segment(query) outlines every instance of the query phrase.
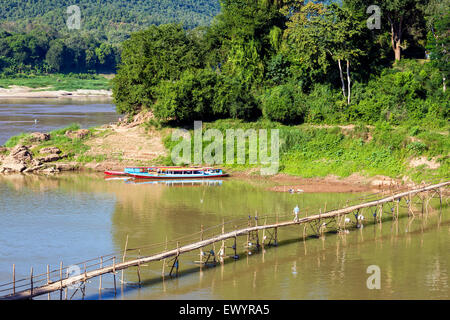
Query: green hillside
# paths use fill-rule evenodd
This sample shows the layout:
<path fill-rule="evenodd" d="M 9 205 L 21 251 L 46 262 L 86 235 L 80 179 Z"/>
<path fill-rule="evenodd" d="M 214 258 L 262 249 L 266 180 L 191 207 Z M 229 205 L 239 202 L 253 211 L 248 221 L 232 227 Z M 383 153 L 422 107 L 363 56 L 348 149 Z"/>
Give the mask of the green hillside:
<path fill-rule="evenodd" d="M 191 28 L 201 25 L 208 25 L 212 19 L 220 10 L 219 0 L 109 0 L 105 1 L 93 0 L 74 1 L 70 0 L 31 0 L 27 1 L 17 0 L 0 0 L 0 22 L 2 27 L 9 31 L 23 31 L 34 25 L 47 25 L 57 29 L 62 32 L 70 32 L 65 26 L 68 17 L 67 8 L 72 5 L 78 5 L 81 11 L 82 20 L 81 31 L 95 31 L 96 35 L 101 35 L 113 42 L 121 41 L 128 36 L 131 31 L 135 31 L 152 24 L 181 23 L 187 28 Z"/>

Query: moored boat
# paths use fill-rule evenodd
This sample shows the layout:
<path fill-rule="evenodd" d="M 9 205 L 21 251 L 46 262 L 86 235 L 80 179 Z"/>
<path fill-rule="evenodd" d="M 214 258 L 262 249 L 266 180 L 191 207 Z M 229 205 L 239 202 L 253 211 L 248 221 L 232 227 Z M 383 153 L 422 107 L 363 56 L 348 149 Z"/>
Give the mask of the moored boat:
<path fill-rule="evenodd" d="M 144 173 L 128 174 L 131 176 L 140 179 L 201 179 L 210 178 L 225 177 L 229 174 L 224 173 L 222 169 L 214 168 L 169 168 L 159 168 L 155 171 Z"/>
<path fill-rule="evenodd" d="M 159 169 L 162 168 L 182 168 L 179 166 L 153 166 L 151 167 L 127 167 L 122 171 L 104 171 L 105 176 L 106 175 L 113 176 L 129 176 L 132 174 L 136 174 L 154 172 Z"/>
<path fill-rule="evenodd" d="M 128 174 L 124 172 L 116 171 L 104 171 L 104 174 L 110 176 L 128 176 Z"/>
<path fill-rule="evenodd" d="M 118 176 L 133 177 L 137 179 L 199 179 L 210 178 L 225 177 L 229 175 L 224 173 L 222 169 L 208 167 L 204 168 L 198 167 L 194 167 L 166 166 L 153 166 L 151 167 L 126 167 L 123 172 L 117 171 L 105 171 L 104 173 L 109 176 Z"/>

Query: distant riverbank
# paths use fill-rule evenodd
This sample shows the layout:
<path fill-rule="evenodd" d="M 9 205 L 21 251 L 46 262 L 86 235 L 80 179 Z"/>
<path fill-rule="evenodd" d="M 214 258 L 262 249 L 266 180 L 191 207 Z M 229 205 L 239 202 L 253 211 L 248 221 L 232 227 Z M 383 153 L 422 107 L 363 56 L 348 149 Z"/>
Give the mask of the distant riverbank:
<path fill-rule="evenodd" d="M 76 98 L 74 99 L 93 98 L 91 97 L 99 98 L 112 99 L 112 91 L 102 89 L 98 90 L 78 89 L 73 91 L 59 90 L 51 90 L 51 88 L 32 88 L 20 86 L 11 86 L 7 88 L 0 88 L 0 101 L 4 99 L 14 99 L 57 98 Z"/>
<path fill-rule="evenodd" d="M 24 74 L 10 77 L 0 76 L 0 99 L 15 99 L 38 98 L 87 98 L 94 97 L 111 99 L 112 94 L 110 80 L 114 78 L 114 74 L 58 74 L 28 75 Z"/>

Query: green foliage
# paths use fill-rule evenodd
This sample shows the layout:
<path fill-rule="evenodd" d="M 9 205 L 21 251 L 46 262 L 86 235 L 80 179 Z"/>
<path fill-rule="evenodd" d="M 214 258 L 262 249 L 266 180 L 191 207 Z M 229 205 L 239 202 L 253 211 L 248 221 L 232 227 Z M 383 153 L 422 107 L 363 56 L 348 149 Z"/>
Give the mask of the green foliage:
<path fill-rule="evenodd" d="M 261 111 L 258 106 L 258 102 L 248 86 L 237 79 L 224 76 L 226 77 L 219 77 L 215 90 L 214 102 L 212 106 L 214 114 L 220 118 L 230 117 L 236 119 L 252 120 L 257 118 L 261 115 Z"/>
<path fill-rule="evenodd" d="M 22 133 L 21 134 L 14 136 L 10 138 L 5 142 L 4 146 L 10 148 L 11 148 L 17 145 L 22 142 L 27 140 L 30 136 L 30 134 Z"/>
<path fill-rule="evenodd" d="M 237 128 L 245 130 L 252 129 L 280 129 L 280 140 L 281 144 L 280 157 L 280 169 L 282 173 L 297 175 L 304 177 L 326 176 L 331 174 L 343 177 L 356 173 L 372 176 L 377 175 L 384 175 L 396 178 L 408 175 L 418 182 L 434 178 L 447 176 L 450 162 L 448 158 L 440 155 L 448 154 L 450 147 L 449 142 L 445 135 L 428 130 L 421 133 L 416 137 L 421 141 L 410 142 L 407 127 L 393 127 L 385 123 L 379 123 L 372 129 L 364 125 L 358 125 L 352 130 L 344 131 L 338 127 L 324 128 L 319 128 L 305 124 L 300 126 L 286 126 L 267 121 L 247 122 L 227 119 L 204 124 L 203 130 L 212 129 L 217 129 L 225 135 L 227 129 Z M 418 156 L 435 157 L 440 165 L 439 169 L 432 170 L 425 167 L 410 167 L 410 160 Z M 172 142 L 168 134 L 164 140 L 165 146 L 171 151 L 179 142 Z M 233 164 L 224 164 L 225 167 L 245 169 L 251 166 L 248 162 L 244 165 L 236 165 L 236 158 Z M 204 142 L 203 147 L 209 146 L 209 142 Z M 248 150 L 246 150 L 246 156 L 248 161 Z M 226 150 L 226 140 L 223 148 Z M 374 139 L 368 139 L 371 135 Z"/>
<path fill-rule="evenodd" d="M 200 69 L 194 72 L 187 70 L 181 76 L 179 80 L 175 81 L 164 81 L 158 86 L 156 94 L 157 100 L 153 107 L 153 111 L 156 118 L 165 121 L 171 121 L 175 123 L 191 123 L 195 120 L 207 120 L 230 117 L 244 119 L 248 120 L 253 118 L 258 111 L 255 99 L 240 83 L 220 76 L 214 72 L 207 69 Z"/>
<path fill-rule="evenodd" d="M 64 35 L 58 33 L 54 30 L 39 26 L 28 32 L 12 32 L 0 31 L 0 73 L 7 75 L 14 75 L 18 73 L 39 73 L 62 72 L 105 72 L 109 73 L 114 72 L 117 63 L 120 57 L 120 53 L 117 45 L 112 45 L 108 44 L 96 37 L 89 35 L 72 34 Z"/>
<path fill-rule="evenodd" d="M 72 91 L 80 89 L 95 90 L 106 90 L 110 89 L 110 80 L 100 76 L 89 74 L 52 74 L 46 75 L 20 74 L 13 77 L 9 76 L 0 76 L 0 88 L 7 88 L 12 85 L 29 87 L 30 88 L 44 88 L 48 91 L 55 90 L 61 90 Z"/>
<path fill-rule="evenodd" d="M 267 90 L 266 94 L 261 97 L 264 115 L 271 121 L 276 121 L 288 124 L 302 123 L 304 119 L 306 106 L 304 97 L 301 90 L 296 89 L 293 84 L 288 84 L 284 85 L 281 85 Z"/>
<path fill-rule="evenodd" d="M 146 30 L 138 32 L 133 34 L 130 39 L 123 43 L 122 61 L 117 74 L 113 81 L 113 92 L 118 113 L 133 113 L 138 111 L 143 107 L 150 107 L 156 99 L 156 89 L 160 83 L 165 80 L 170 81 L 175 81 L 179 79 L 184 70 L 200 67 L 199 55 L 199 51 L 194 40 L 189 35 L 180 25 L 172 25 L 153 26 Z"/>
<path fill-rule="evenodd" d="M 370 123 L 374 123 L 380 120 L 389 122 L 394 124 L 398 124 L 410 121 L 422 122 L 432 126 L 439 125 L 439 119 L 447 119 L 449 106 L 448 97 L 448 93 L 442 93 L 440 89 L 440 82 L 435 80 L 439 77 L 438 70 L 429 63 L 420 64 L 412 61 L 404 60 L 394 69 L 386 69 L 381 76 L 370 81 L 367 85 L 357 84 L 355 90 L 355 105 L 351 107 L 350 116 L 350 120 L 361 119 Z"/>
<path fill-rule="evenodd" d="M 157 89 L 157 101 L 153 107 L 154 114 L 158 118 L 165 121 L 172 120 L 178 123 L 186 123 L 202 119 L 207 120 L 213 118 L 212 106 L 215 92 L 214 91 L 217 81 L 217 76 L 214 72 L 206 70 L 200 70 L 197 72 L 185 71 L 178 81 L 163 81 Z"/>
<path fill-rule="evenodd" d="M 220 8 L 219 1 L 215 0 L 113 0 L 106 1 L 90 0 L 79 1 L 57 0 L 24 1 L 20 0 L 0 0 L 0 22 L 4 22 L 5 26 L 24 29 L 30 26 L 30 19 L 34 25 L 42 25 L 49 26 L 66 34 L 74 32 L 94 34 L 99 37 L 108 39 L 108 42 L 117 43 L 126 39 L 130 33 L 152 25 L 158 25 L 170 23 L 181 23 L 188 28 L 193 28 L 200 25 L 208 25 L 213 17 L 218 13 Z M 72 5 L 79 5 L 82 18 L 81 31 L 72 31 L 67 28 L 66 23 L 68 15 L 67 8 Z"/>

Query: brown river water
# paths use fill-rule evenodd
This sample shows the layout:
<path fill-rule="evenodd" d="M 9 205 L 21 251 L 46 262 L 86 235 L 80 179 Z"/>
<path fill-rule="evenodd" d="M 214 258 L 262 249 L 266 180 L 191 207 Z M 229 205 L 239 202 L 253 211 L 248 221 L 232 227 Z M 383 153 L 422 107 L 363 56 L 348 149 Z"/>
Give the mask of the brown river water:
<path fill-rule="evenodd" d="M 84 98 L 81 99 L 0 99 L 0 146 L 4 144 L 10 137 L 21 133 L 42 132 L 47 132 L 67 126 L 73 123 L 77 123 L 84 128 L 101 125 L 110 122 L 117 121 L 119 116 L 115 113 L 115 106 L 107 99 L 100 100 L 97 98 Z"/>
<path fill-rule="evenodd" d="M 343 204 L 349 199 L 356 201 L 365 195 L 361 193 L 311 193 L 293 194 L 268 191 L 276 184 L 269 180 L 228 178 L 206 184 L 176 185 L 156 184 L 119 180 L 105 180 L 102 175 L 85 173 L 50 177 L 28 176 L 0 176 L 0 284 L 11 281 L 13 262 L 16 266 L 16 278 L 27 277 L 32 266 L 35 273 L 45 273 L 47 263 L 52 270 L 59 267 L 60 261 L 68 265 L 122 250 L 128 237 L 128 248 L 135 248 L 187 236 L 197 238 L 202 224 L 205 229 L 232 220 L 231 224 L 245 224 L 257 214 L 261 224 L 265 215 L 278 215 L 280 221 L 292 219 L 292 209 L 298 204 L 303 215 L 325 205 L 330 209 Z M 162 261 L 152 262 L 141 267 L 142 287 L 137 286 L 137 268 L 126 269 L 121 285 L 121 272 L 117 273 L 118 291 L 114 298 L 112 275 L 103 275 L 101 295 L 98 290 L 98 279 L 92 279 L 87 286 L 85 299 L 421 299 L 450 299 L 450 211 L 446 205 L 440 213 L 438 203 L 432 202 L 435 209 L 427 215 L 408 218 L 403 207 L 399 221 L 395 221 L 386 213 L 383 223 L 375 223 L 370 211 L 365 212 L 364 228 L 348 227 L 348 233 L 338 234 L 331 230 L 322 237 L 312 236 L 302 237 L 303 227 L 298 226 L 279 229 L 279 246 L 247 251 L 244 236 L 238 239 L 237 249 L 240 259 L 229 258 L 213 267 L 199 267 L 194 261 L 199 259 L 199 251 L 181 255 L 179 277 L 171 279 L 167 275 L 171 265 L 165 267 L 166 278 L 162 279 Z M 368 289 L 367 284 L 369 266 L 378 266 L 380 271 L 380 289 Z M 59 293 L 53 293 L 51 299 L 59 299 Z M 78 291 L 73 299 L 82 298 Z M 227 248 L 227 254 L 231 254 L 233 249 Z M 225 245 L 232 246 L 232 239 Z M 70 297 L 75 290 L 69 290 Z"/>

